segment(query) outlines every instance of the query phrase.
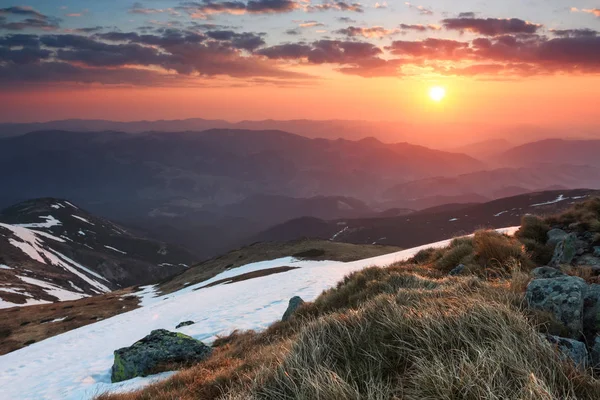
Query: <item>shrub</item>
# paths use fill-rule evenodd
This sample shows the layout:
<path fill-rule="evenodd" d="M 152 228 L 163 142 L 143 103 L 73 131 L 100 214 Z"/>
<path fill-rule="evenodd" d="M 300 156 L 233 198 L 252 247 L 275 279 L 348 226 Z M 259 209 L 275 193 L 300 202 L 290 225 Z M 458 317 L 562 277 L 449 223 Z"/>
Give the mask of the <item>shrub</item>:
<path fill-rule="evenodd" d="M 500 273 L 505 272 L 510 272 L 510 267 L 516 263 L 520 264 L 522 268 L 531 268 L 531 262 L 523 251 L 523 246 L 515 239 L 498 233 L 494 231 L 477 231 L 473 237 L 475 261 L 485 270 L 493 270 Z"/>
<path fill-rule="evenodd" d="M 453 246 L 451 246 L 443 253 L 442 257 L 435 262 L 435 267 L 443 272 L 448 273 L 458 265 L 463 262 L 465 258 L 473 253 L 473 245 L 471 241 L 467 242 L 463 242 L 457 243 Z"/>
<path fill-rule="evenodd" d="M 551 260 L 553 256 L 554 252 L 554 247 L 545 243 L 541 243 L 533 239 L 525 238 L 521 238 L 520 240 L 523 244 L 527 253 L 532 261 L 538 265 L 547 265 Z"/>
<path fill-rule="evenodd" d="M 531 215 L 524 215 L 521 220 L 521 225 L 520 229 L 516 232 L 515 237 L 516 237 L 522 240 L 527 239 L 531 241 L 535 241 L 544 245 L 547 241 L 547 233 L 551 228 L 544 220 L 537 216 Z"/>

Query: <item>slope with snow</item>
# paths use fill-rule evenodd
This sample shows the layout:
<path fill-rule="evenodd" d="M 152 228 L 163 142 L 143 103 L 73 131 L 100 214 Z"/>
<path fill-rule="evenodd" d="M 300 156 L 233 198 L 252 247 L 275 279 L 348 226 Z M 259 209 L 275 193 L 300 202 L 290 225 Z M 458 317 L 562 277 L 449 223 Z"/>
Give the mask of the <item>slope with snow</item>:
<path fill-rule="evenodd" d="M 147 286 L 140 294 L 143 307 L 48 339 L 0 357 L 0 385 L 3 389 L 2 396 L 8 399 L 89 399 L 101 392 L 127 390 L 138 387 L 161 377 L 138 378 L 118 384 L 110 384 L 110 369 L 113 362 L 113 351 L 121 347 L 130 345 L 148 334 L 151 330 L 160 328 L 173 330 L 179 322 L 190 320 L 197 322 L 178 331 L 210 343 L 217 335 L 227 334 L 235 329 L 261 329 L 281 318 L 291 297 L 300 296 L 307 301 L 312 301 L 324 290 L 333 286 L 347 274 L 371 266 L 383 266 L 408 259 L 424 248 L 448 246 L 450 239 L 435 243 L 381 256 L 347 263 L 327 261 L 299 261 L 290 257 L 250 264 L 224 272 L 207 281 L 187 287 L 177 292 L 162 296 L 155 296 L 155 286 Z M 238 282 L 202 288 L 207 284 L 248 272 L 289 265 L 299 268 L 286 272 Z M 512 234 L 519 227 L 501 229 L 503 233 Z"/>
<path fill-rule="evenodd" d="M 0 308 L 6 308 L 59 301 L 66 301 L 103 293 L 122 287 L 154 282 L 168 277 L 185 269 L 195 258 L 192 254 L 183 249 L 160 242 L 137 237 L 118 225 L 92 215 L 64 200 L 47 198 L 27 201 L 0 211 L 0 304 Z M 164 262 L 172 266 L 165 269 Z"/>

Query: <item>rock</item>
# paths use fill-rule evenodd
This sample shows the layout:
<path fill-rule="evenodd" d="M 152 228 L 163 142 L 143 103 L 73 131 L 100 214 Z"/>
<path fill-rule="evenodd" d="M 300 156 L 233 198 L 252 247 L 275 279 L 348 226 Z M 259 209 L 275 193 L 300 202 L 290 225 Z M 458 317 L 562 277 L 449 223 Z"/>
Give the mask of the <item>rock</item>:
<path fill-rule="evenodd" d="M 564 230 L 554 228 L 547 232 L 547 238 L 548 236 L 547 244 L 553 246 L 557 245 L 557 244 L 565 238 L 568 235 Z"/>
<path fill-rule="evenodd" d="M 590 354 L 591 364 L 594 369 L 600 369 L 600 336 L 596 336 L 590 348 Z"/>
<path fill-rule="evenodd" d="M 546 266 L 542 266 L 544 267 L 539 267 L 534 269 L 532 272 L 533 279 L 546 279 L 564 276 L 566 276 L 566 274 L 555 268 L 550 267 Z"/>
<path fill-rule="evenodd" d="M 299 307 L 304 304 L 304 301 L 298 296 L 294 296 L 289 300 L 289 304 L 282 318 L 282 321 L 288 321 Z"/>
<path fill-rule="evenodd" d="M 594 246 L 593 249 L 593 256 L 596 257 L 600 257 L 600 246 Z"/>
<path fill-rule="evenodd" d="M 583 330 L 586 338 L 594 338 L 600 331 L 600 285 L 596 284 L 592 284 L 587 287 L 584 294 L 583 323 Z"/>
<path fill-rule="evenodd" d="M 575 234 L 569 234 L 556 245 L 552 259 L 548 266 L 555 267 L 564 264 L 570 264 L 577 253 L 577 247 L 578 241 Z"/>
<path fill-rule="evenodd" d="M 554 336 L 548 335 L 547 338 L 549 342 L 556 346 L 560 353 L 562 359 L 571 360 L 577 366 L 585 370 L 589 362 L 589 357 L 587 349 L 584 343 L 575 340 Z"/>
<path fill-rule="evenodd" d="M 463 264 L 459 264 L 459 265 L 450 271 L 449 274 L 451 276 L 456 276 L 462 274 L 463 270 L 464 272 L 465 267 Z"/>
<path fill-rule="evenodd" d="M 566 276 L 547 279 L 535 279 L 530 282 L 526 291 L 526 297 L 529 307 L 551 313 L 558 323 L 562 323 L 568 332 L 569 338 L 579 338 L 582 330 L 584 294 L 587 285 L 584 280 L 578 277 Z"/>
<path fill-rule="evenodd" d="M 600 258 L 593 256 L 589 254 L 585 254 L 578 258 L 576 262 L 576 265 L 581 266 L 587 266 L 596 267 L 600 266 Z"/>
<path fill-rule="evenodd" d="M 176 327 L 176 329 L 187 326 L 192 325 L 196 322 L 193 321 L 186 321 L 179 323 Z"/>
<path fill-rule="evenodd" d="M 149 335 L 138 341 L 131 346 L 119 349 L 114 352 L 114 362 L 111 372 L 111 381 L 114 383 L 140 376 L 146 376 L 155 373 L 158 366 L 170 363 L 185 363 L 198 362 L 207 358 L 211 354 L 212 349 L 199 341 L 181 333 L 175 333 L 162 329 L 152 331 Z"/>

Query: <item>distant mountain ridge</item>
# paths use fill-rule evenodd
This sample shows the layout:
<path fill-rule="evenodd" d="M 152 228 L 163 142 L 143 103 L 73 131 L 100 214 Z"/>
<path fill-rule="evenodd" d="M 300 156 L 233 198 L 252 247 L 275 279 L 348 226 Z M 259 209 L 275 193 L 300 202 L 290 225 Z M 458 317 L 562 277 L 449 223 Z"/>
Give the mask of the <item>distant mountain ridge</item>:
<path fill-rule="evenodd" d="M 88 213 L 66 200 L 46 198 L 27 201 L 8 208 L 0 212 L 0 274 L 2 285 L 0 289 L 0 307 L 75 299 L 103 293 L 123 287 L 154 282 L 181 272 L 196 260 L 195 256 L 181 247 L 143 238 L 116 224 Z"/>
<path fill-rule="evenodd" d="M 550 191 L 531 193 L 496 200 L 480 204 L 461 205 L 451 204 L 424 210 L 402 216 L 383 218 L 364 218 L 327 221 L 315 218 L 300 218 L 273 227 L 254 237 L 255 241 L 284 241 L 293 240 L 303 237 L 323 239 L 356 244 L 377 244 L 397 246 L 407 248 L 471 232 L 480 228 L 496 228 L 519 225 L 522 215 L 530 213 L 538 215 L 552 214 L 569 207 L 575 202 L 580 202 L 591 196 L 597 196 L 600 191 L 585 189 Z"/>

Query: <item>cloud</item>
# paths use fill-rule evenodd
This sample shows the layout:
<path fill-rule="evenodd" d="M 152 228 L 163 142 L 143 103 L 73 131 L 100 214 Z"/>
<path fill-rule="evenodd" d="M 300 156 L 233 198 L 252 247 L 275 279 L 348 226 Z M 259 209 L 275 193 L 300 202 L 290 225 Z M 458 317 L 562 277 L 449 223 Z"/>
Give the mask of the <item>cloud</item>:
<path fill-rule="evenodd" d="M 376 2 L 374 8 L 379 9 L 384 9 L 388 8 L 388 5 L 386 1 L 381 2 L 383 3 Z"/>
<path fill-rule="evenodd" d="M 549 31 L 559 37 L 592 37 L 597 36 L 600 32 L 590 29 L 587 28 L 583 29 L 574 29 L 558 30 L 553 29 Z"/>
<path fill-rule="evenodd" d="M 317 21 L 311 20 L 308 21 L 295 21 L 293 22 L 297 22 L 299 27 L 302 28 L 320 27 L 324 27 L 326 25 L 322 23 Z"/>
<path fill-rule="evenodd" d="M 204 0 L 200 2 L 185 2 L 180 6 L 175 8 L 185 11 L 193 18 L 205 19 L 214 14 L 243 14 L 247 13 L 254 14 L 265 14 L 286 13 L 302 7 L 297 1 L 290 0 L 251 0 L 246 3 L 237 0 L 229 1 L 216 2 L 212 0 Z"/>
<path fill-rule="evenodd" d="M 17 31 L 18 30 L 32 29 L 49 30 L 55 30 L 59 28 L 60 18 L 50 17 L 45 15 L 30 7 L 20 6 L 11 6 L 13 7 L 0 8 L 0 29 Z M 8 20 L 9 16 L 12 20 Z"/>
<path fill-rule="evenodd" d="M 340 22 L 347 23 L 354 23 L 357 21 L 349 17 L 339 17 L 336 19 Z"/>
<path fill-rule="evenodd" d="M 474 18 L 476 17 L 476 13 L 474 12 L 461 12 L 460 14 L 459 12 L 458 18 Z"/>
<path fill-rule="evenodd" d="M 306 11 L 310 12 L 325 11 L 331 10 L 352 12 L 363 13 L 364 9 L 360 3 L 349 3 L 342 1 L 328 1 L 321 4 L 314 5 L 310 5 L 306 7 Z"/>
<path fill-rule="evenodd" d="M 337 30 L 335 33 L 342 34 L 351 37 L 361 36 L 367 38 L 380 38 L 396 34 L 400 32 L 398 29 L 386 29 L 380 26 L 368 27 L 359 27 L 349 26 L 349 27 Z"/>
<path fill-rule="evenodd" d="M 225 41 L 230 43 L 232 47 L 249 51 L 250 52 L 266 44 L 262 36 L 263 35 L 247 32 L 239 33 L 229 30 L 216 30 L 214 31 L 207 31 L 206 34 L 209 38 L 220 41 Z"/>
<path fill-rule="evenodd" d="M 3 71 L 17 77 L 50 82 L 51 78 L 35 77 L 36 74 L 43 74 L 44 67 L 55 68 L 48 73 L 58 76 L 57 81 L 62 81 L 67 78 L 61 74 L 74 71 L 73 82 L 103 82 L 112 81 L 119 83 L 132 77 L 129 72 L 120 74 L 107 70 L 152 70 L 154 74 L 142 73 L 142 76 L 151 76 L 155 79 L 159 73 L 172 80 L 182 81 L 177 76 L 196 77 L 207 77 L 224 76 L 247 79 L 258 77 L 272 79 L 305 79 L 314 77 L 304 74 L 282 69 L 276 63 L 268 61 L 251 53 L 265 44 L 262 33 L 238 32 L 227 30 L 210 30 L 204 33 L 198 33 L 165 28 L 162 34 L 141 34 L 134 32 L 109 32 L 86 36 L 73 34 L 45 35 L 11 35 L 0 38 L 0 65 Z M 37 65 L 29 67 L 28 73 L 20 73 L 14 69 L 17 64 Z M 138 79 L 130 79 L 131 82 L 137 84 Z"/>
<path fill-rule="evenodd" d="M 428 38 L 422 41 L 393 41 L 390 46 L 386 47 L 393 55 L 401 56 L 409 58 L 422 58 L 440 60 L 460 60 L 469 54 L 469 43 L 443 39 Z"/>
<path fill-rule="evenodd" d="M 400 24 L 399 27 L 402 30 L 411 30 L 420 32 L 431 31 L 436 31 L 441 30 L 441 27 L 440 27 L 436 25 L 428 24 L 430 25 L 412 24 Z"/>
<path fill-rule="evenodd" d="M 420 5 L 415 5 L 409 2 L 405 2 L 405 6 L 406 4 L 409 8 L 414 10 L 418 12 L 419 14 L 424 15 L 433 15 L 433 11 L 430 9 Z"/>
<path fill-rule="evenodd" d="M 600 10 L 599 8 L 589 9 L 579 9 L 575 7 L 570 8 L 571 12 L 579 12 L 592 14 L 600 18 Z"/>
<path fill-rule="evenodd" d="M 323 64 L 334 64 L 336 70 L 342 73 L 366 77 L 387 76 L 397 76 L 401 60 L 386 60 L 380 57 L 384 53 L 380 48 L 368 42 L 333 40 L 321 40 L 310 43 L 291 43 L 278 45 L 260 49 L 257 53 L 270 59 L 285 60 L 318 65 Z"/>
<path fill-rule="evenodd" d="M 485 19 L 479 18 L 449 18 L 442 21 L 445 28 L 449 30 L 467 31 L 488 36 L 495 36 L 508 34 L 521 33 L 534 34 L 543 26 L 515 18 L 507 19 L 501 19 L 489 18 Z"/>

